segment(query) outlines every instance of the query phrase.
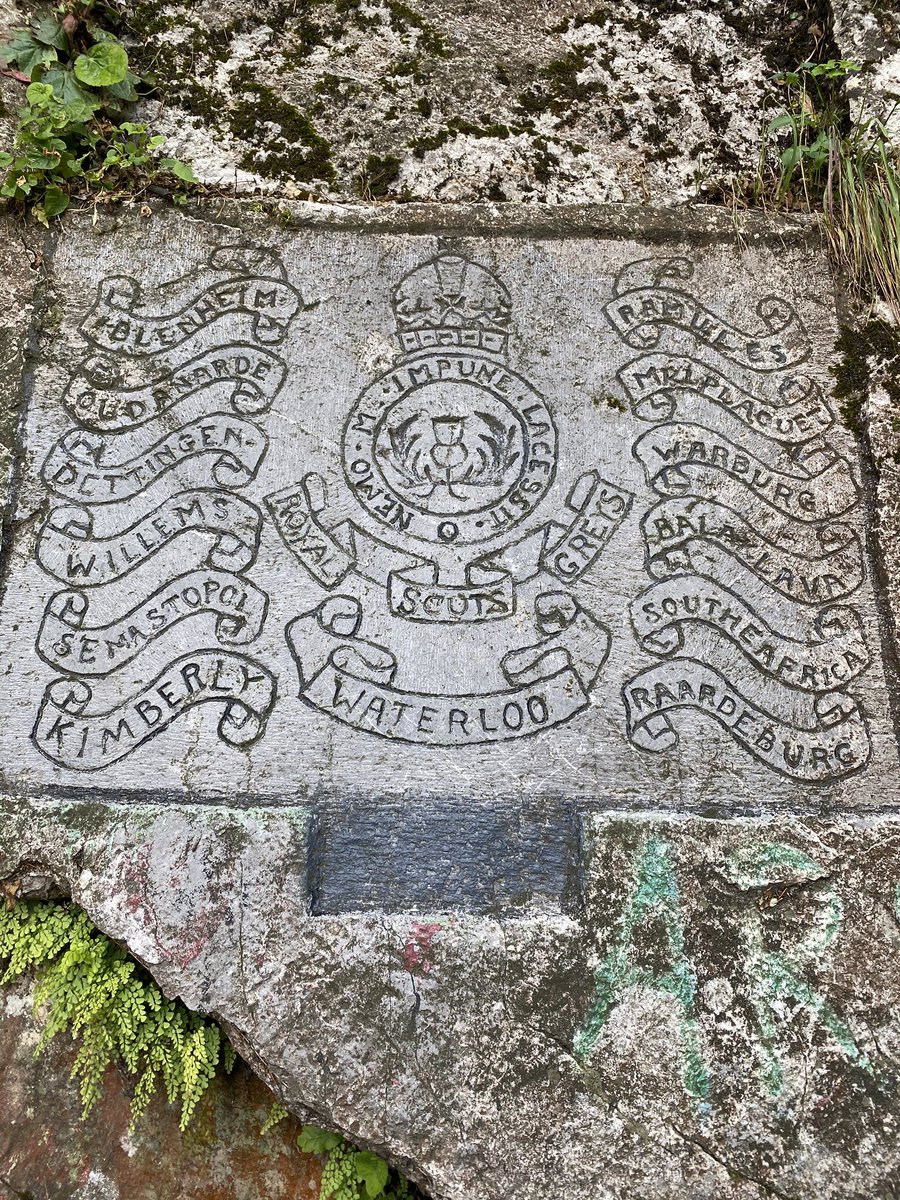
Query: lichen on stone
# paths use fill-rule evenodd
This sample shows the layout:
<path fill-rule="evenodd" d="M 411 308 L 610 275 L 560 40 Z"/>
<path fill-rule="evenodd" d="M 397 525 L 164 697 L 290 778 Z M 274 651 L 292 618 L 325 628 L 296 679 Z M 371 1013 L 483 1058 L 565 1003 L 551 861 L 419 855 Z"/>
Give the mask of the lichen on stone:
<path fill-rule="evenodd" d="M 775 0 L 689 5 L 683 0 L 604 2 L 562 11 L 559 5 L 480 1 L 460 9 L 448 0 L 421 6 L 401 0 L 271 0 L 216 9 L 209 1 L 189 6 L 166 0 L 134 0 L 131 21 L 138 53 L 160 78 L 165 98 L 152 109 L 154 123 L 170 140 L 166 151 L 192 161 L 200 178 L 219 186 L 339 199 L 365 194 L 398 200 L 683 201 L 696 197 L 708 179 L 719 185 L 755 159 L 773 69 L 804 22 L 783 15 Z M 375 160 L 394 165 L 367 185 Z"/>

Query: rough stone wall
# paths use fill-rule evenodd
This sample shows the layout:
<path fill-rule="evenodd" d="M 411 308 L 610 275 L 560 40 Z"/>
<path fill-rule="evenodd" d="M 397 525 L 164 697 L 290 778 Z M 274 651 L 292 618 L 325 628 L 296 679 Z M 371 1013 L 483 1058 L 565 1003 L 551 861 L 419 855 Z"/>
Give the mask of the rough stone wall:
<path fill-rule="evenodd" d="M 717 750 L 701 775 L 683 773 L 681 814 L 546 811 L 542 866 L 564 852 L 572 871 L 559 895 L 514 896 L 501 876 L 495 908 L 451 864 L 426 862 L 427 841 L 410 840 L 432 887 L 443 868 L 448 905 L 431 892 L 419 904 L 350 912 L 326 904 L 313 916 L 305 866 L 307 822 L 323 816 L 283 795 L 277 811 L 127 796 L 64 806 L 67 791 L 16 792 L 0 809 L 0 879 L 40 862 L 104 929 L 136 954 L 170 992 L 221 1019 L 256 1072 L 300 1115 L 337 1128 L 383 1154 L 441 1200 L 547 1200 L 563 1193 L 607 1200 L 868 1200 L 900 1191 L 900 1161 L 895 1148 L 899 865 L 896 863 L 896 777 L 879 776 L 880 799 L 865 819 L 849 819 L 867 784 L 838 797 L 772 801 L 723 768 Z M 769 113 L 770 75 L 831 35 L 829 13 L 787 9 L 780 3 L 134 3 L 135 50 L 167 83 L 167 99 L 146 106 L 170 151 L 191 161 L 202 179 L 245 198 L 222 214 L 215 200 L 183 217 L 154 204 L 152 217 L 100 210 L 93 235 L 68 223 L 51 239 L 10 221 L 2 242 L 9 283 L 0 359 L 7 363 L 3 467 L 17 441 L 23 366 L 29 378 L 34 354 L 67 370 L 74 352 L 59 343 L 65 283 L 54 276 L 53 251 L 92 236 L 106 262 L 121 266 L 130 240 L 220 220 L 223 234 L 285 241 L 346 201 L 488 202 L 488 208 L 440 211 L 442 246 L 466 244 L 499 219 L 501 201 L 606 203 L 627 200 L 671 207 L 724 191 L 753 165 Z M 0 1037 L 12 1049 L 1 1079 L 13 1116 L 0 1139 L 0 1182 L 12 1195 L 105 1200 L 139 1194 L 150 1200 L 213 1194 L 236 1199 L 308 1194 L 316 1171 L 286 1153 L 288 1130 L 257 1146 L 263 1089 L 244 1076 L 210 1098 L 194 1141 L 178 1142 L 162 1105 L 133 1139 L 123 1134 L 123 1101 L 113 1077 L 106 1107 L 83 1132 L 68 1123 L 74 1102 L 57 1081 L 64 1054 L 33 1064 L 27 1058 L 33 1029 L 15 992 Z M 818 349 L 817 366 L 838 368 L 839 394 L 828 397 L 860 439 L 861 481 L 875 511 L 882 588 L 900 613 L 899 399 L 892 334 L 884 327 Z M 837 50 L 871 61 L 870 75 L 887 105 L 895 88 L 896 25 L 890 6 L 834 4 Z M 787 253 L 804 222 L 773 225 L 782 280 L 792 278 L 804 303 L 827 307 L 822 258 L 790 269 Z M 355 855 L 356 898 L 399 867 L 402 850 L 347 839 Z M 737 216 L 732 242 L 735 272 L 763 275 L 763 223 Z M 522 215 L 513 238 L 591 229 L 591 210 Z M 47 511 L 38 505 L 6 523 L 7 540 L 31 546 Z M 680 214 L 651 219 L 646 253 L 662 255 L 677 233 Z M 470 847 L 488 830 L 454 793 L 461 841 Z M 881 612 L 887 700 L 894 701 L 890 615 Z M 705 236 L 724 237 L 719 213 L 681 251 L 703 261 Z M 434 231 L 426 204 L 399 237 L 428 239 Z M 41 1158 L 43 1131 L 57 1122 L 58 1143 Z M 615 236 L 633 236 L 638 221 L 626 211 Z M 389 362 L 385 332 L 365 352 Z M 503 822 L 527 823 L 501 796 Z M 106 1121 L 116 1131 L 110 1157 L 102 1157 Z M 710 278 L 705 298 L 714 309 L 724 298 Z M 0 79 L 8 105 L 17 85 Z"/>
<path fill-rule="evenodd" d="M 875 471 L 870 485 L 878 498 L 876 510 L 885 585 L 894 615 L 900 613 L 900 509 L 897 498 L 900 481 L 900 397 L 896 383 L 900 341 L 895 317 L 883 303 L 857 303 L 854 311 L 847 310 L 848 324 L 843 338 L 844 366 L 840 384 L 866 438 Z M 882 122 L 888 136 L 896 140 L 900 131 L 900 19 L 894 7 L 870 0 L 848 3 L 838 0 L 832 5 L 835 42 L 841 56 L 861 64 L 862 72 L 848 81 L 847 89 L 850 112 L 854 120 Z"/>
<path fill-rule="evenodd" d="M 833 7 L 835 37 L 843 56 L 862 65 L 865 69 L 850 89 L 852 106 L 885 122 L 895 138 L 900 125 L 900 19 L 894 5 L 880 3 L 876 0 L 858 0 L 848 3 L 843 0 L 835 0 Z"/>
<path fill-rule="evenodd" d="M 437 912 L 309 917 L 297 889 L 280 890 L 278 911 L 263 912 L 251 890 L 303 866 L 274 817 L 243 820 L 248 840 L 240 847 L 223 835 L 236 818 L 221 808 L 74 806 L 18 805 L 4 817 L 19 852 L 52 864 L 57 878 L 111 935 L 133 948 L 167 989 L 222 1019 L 236 1043 L 296 1112 L 313 1112 L 390 1156 L 437 1196 L 554 1197 L 562 1185 L 573 1194 L 703 1200 L 844 1200 L 894 1196 L 900 1176 L 896 1139 L 896 1014 L 900 952 L 896 822 L 705 820 L 600 815 L 588 820 L 584 912 L 571 916 L 538 911 L 503 919 Z M 238 1194 L 257 1195 L 250 1169 L 273 1171 L 270 1196 L 299 1170 L 251 1141 L 261 1095 L 241 1078 L 237 1097 L 214 1093 L 195 1136 L 205 1138 L 210 1121 L 227 1144 L 203 1153 L 151 1129 L 137 1140 L 138 1158 L 111 1171 L 116 1189 L 134 1177 L 151 1197 L 170 1194 L 141 1175 L 145 1157 L 157 1148 L 212 1184 L 233 1163 Z M 16 1052 L 8 1077 L 41 1111 L 49 1083 Z M 27 1122 L 21 1108 L 8 1136 L 20 1155 L 13 1178 L 29 1188 L 46 1182 L 17 1138 Z M 85 1135 L 61 1159 L 74 1162 L 94 1143 Z M 122 1121 L 116 1086 L 102 1113 Z M 55 1192 L 49 1187 L 38 1195 L 92 1197 L 91 1191 Z M 239 928 L 239 914 L 253 915 L 254 928 Z M 156 831 L 151 857 L 139 848 Z"/>
<path fill-rule="evenodd" d="M 376 2 L 266 3 L 254 7 L 154 3 L 136 3 L 133 20 L 152 46 L 154 67 L 168 83 L 168 101 L 151 112 L 177 152 L 193 161 L 203 179 L 232 188 L 343 199 L 361 197 L 434 201 L 681 202 L 725 182 L 755 160 L 771 73 L 811 41 L 807 14 L 788 16 L 779 2 L 574 4 L 570 2 L 430 3 L 413 8 L 394 0 Z"/>

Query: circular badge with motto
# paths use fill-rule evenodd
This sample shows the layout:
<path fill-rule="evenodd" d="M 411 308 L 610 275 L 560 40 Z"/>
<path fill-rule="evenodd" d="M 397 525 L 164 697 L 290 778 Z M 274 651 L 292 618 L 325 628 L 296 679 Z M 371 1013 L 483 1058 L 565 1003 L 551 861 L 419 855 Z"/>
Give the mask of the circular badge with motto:
<path fill-rule="evenodd" d="M 343 468 L 354 497 L 375 520 L 395 531 L 429 543 L 450 545 L 484 541 L 508 531 L 530 515 L 549 489 L 556 471 L 557 437 L 553 419 L 545 402 L 526 380 L 488 356 L 474 352 L 437 352 L 420 355 L 375 380 L 359 397 L 344 427 Z"/>

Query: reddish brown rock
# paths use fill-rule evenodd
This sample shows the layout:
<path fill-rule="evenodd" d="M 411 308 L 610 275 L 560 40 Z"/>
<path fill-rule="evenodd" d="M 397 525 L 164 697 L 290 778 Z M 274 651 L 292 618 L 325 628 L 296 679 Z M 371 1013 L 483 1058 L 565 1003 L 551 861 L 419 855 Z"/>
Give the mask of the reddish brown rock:
<path fill-rule="evenodd" d="M 271 1094 L 240 1060 L 231 1077 L 215 1080 L 199 1104 L 192 1122 L 184 1133 L 179 1132 L 179 1110 L 157 1096 L 133 1132 L 129 1132 L 131 1079 L 115 1067 L 107 1070 L 100 1101 L 85 1120 L 81 1120 L 77 1084 L 68 1079 L 74 1057 L 73 1045 L 63 1034 L 37 1059 L 33 1056 L 39 1030 L 31 1015 L 30 990 L 21 983 L 0 993 L 0 1089 L 4 1111 L 0 1129 L 0 1200 L 289 1200 L 316 1200 L 319 1193 L 320 1163 L 295 1146 L 300 1123 L 290 1117 L 262 1137 L 259 1132 L 273 1100 Z"/>

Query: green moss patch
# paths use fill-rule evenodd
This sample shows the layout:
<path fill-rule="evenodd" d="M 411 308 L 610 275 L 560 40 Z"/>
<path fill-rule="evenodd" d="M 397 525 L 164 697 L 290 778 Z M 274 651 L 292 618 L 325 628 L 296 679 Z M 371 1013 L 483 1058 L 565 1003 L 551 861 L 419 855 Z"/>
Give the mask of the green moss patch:
<path fill-rule="evenodd" d="M 231 133 L 254 146 L 242 157 L 242 166 L 249 170 L 260 171 L 277 178 L 302 182 L 324 181 L 330 183 L 335 177 L 330 144 L 319 134 L 310 120 L 304 113 L 268 87 L 251 81 L 242 81 L 241 98 L 227 115 Z"/>
<path fill-rule="evenodd" d="M 382 198 L 388 195 L 392 184 L 396 181 L 400 171 L 401 161 L 398 157 L 390 155 L 382 157 L 371 153 L 367 158 L 362 169 L 355 178 L 356 189 L 363 198 Z"/>
<path fill-rule="evenodd" d="M 870 388 L 876 383 L 884 388 L 895 410 L 894 421 L 900 424 L 900 330 L 890 323 L 879 319 L 873 319 L 857 329 L 848 325 L 842 327 L 835 347 L 840 357 L 831 370 L 835 383 L 833 391 L 843 423 L 858 437 L 864 426 L 864 404 Z"/>

